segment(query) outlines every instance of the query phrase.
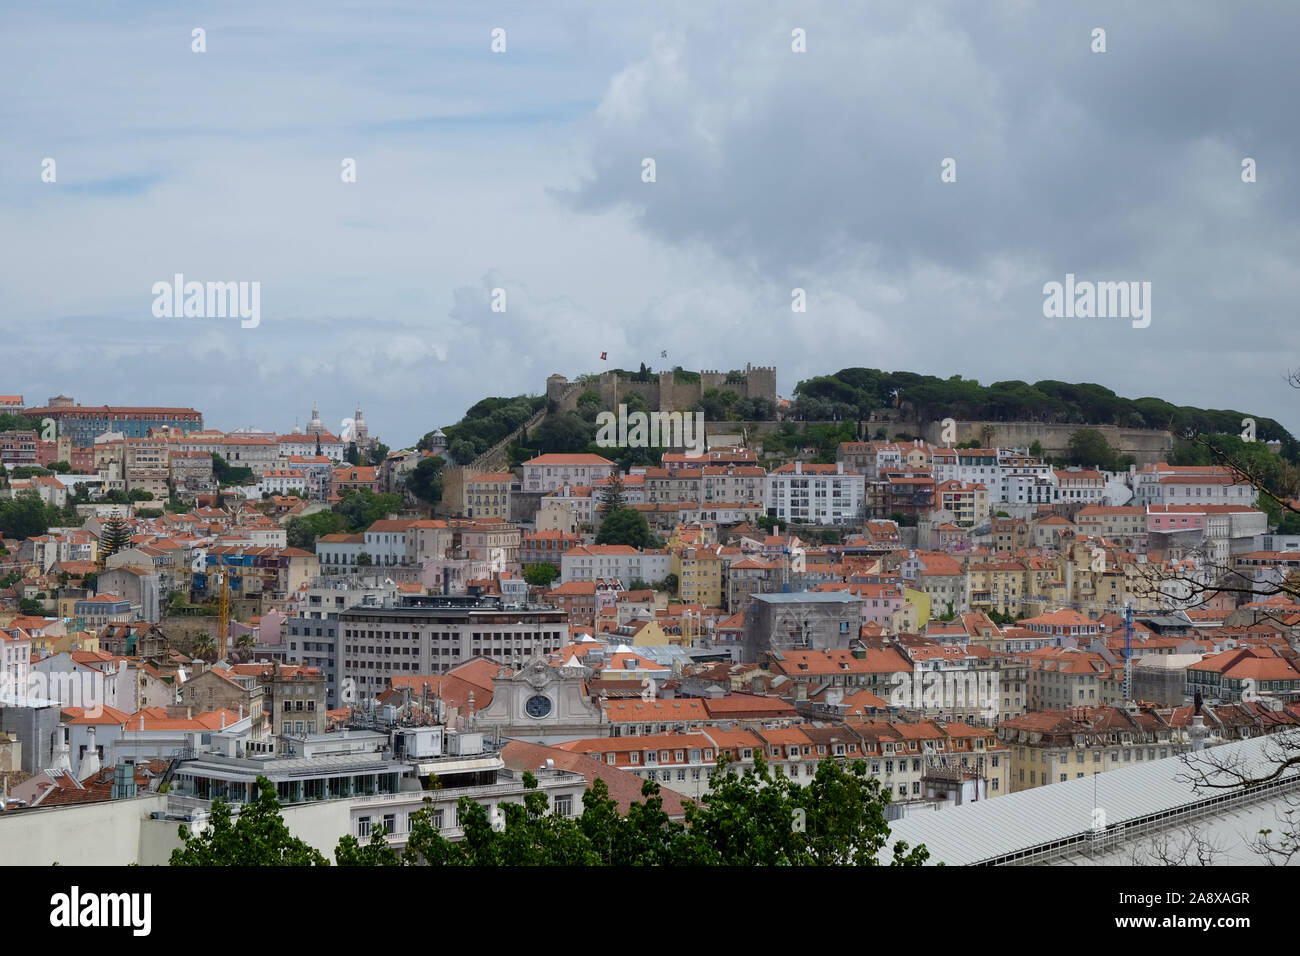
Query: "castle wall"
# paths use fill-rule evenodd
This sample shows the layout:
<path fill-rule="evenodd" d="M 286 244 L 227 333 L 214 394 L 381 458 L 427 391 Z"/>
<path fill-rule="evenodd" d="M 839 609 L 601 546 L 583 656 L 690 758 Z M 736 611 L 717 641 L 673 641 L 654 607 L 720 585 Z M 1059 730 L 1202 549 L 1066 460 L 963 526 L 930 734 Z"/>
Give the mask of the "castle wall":
<path fill-rule="evenodd" d="M 1132 454 L 1140 468 L 1168 458 L 1173 449 L 1174 441 L 1173 435 L 1169 431 L 1123 428 L 1112 425 L 1088 425 L 1064 423 L 1002 422 L 955 422 L 955 444 L 971 441 L 984 441 L 980 430 L 987 424 L 994 430 L 989 445 L 1005 447 L 1028 447 L 1035 439 L 1041 443 L 1045 454 L 1051 456 L 1062 456 L 1067 452 L 1070 433 L 1082 428 L 1092 428 L 1102 433 L 1110 445 L 1118 449 L 1121 454 Z M 921 435 L 930 443 L 942 445 L 943 421 L 933 421 L 917 428 Z"/>

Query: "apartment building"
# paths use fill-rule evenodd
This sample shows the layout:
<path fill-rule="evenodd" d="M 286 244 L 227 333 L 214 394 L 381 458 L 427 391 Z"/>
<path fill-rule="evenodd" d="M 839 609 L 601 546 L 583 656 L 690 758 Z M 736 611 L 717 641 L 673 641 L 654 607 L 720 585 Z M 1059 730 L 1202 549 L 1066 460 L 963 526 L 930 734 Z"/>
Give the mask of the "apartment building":
<path fill-rule="evenodd" d="M 563 555 L 578 545 L 582 540 L 579 535 L 556 531 L 540 531 L 535 533 L 523 535 L 520 544 L 520 561 L 525 567 L 531 564 L 548 563 L 560 568 Z"/>
<path fill-rule="evenodd" d="M 1112 706 L 1075 706 L 1065 709 L 1040 710 L 1002 722 L 997 731 L 998 736 L 1010 750 L 1013 792 L 1092 775 L 1140 762 L 1167 758 L 1189 751 L 1192 744 L 1158 715 L 1149 711 L 1131 711 Z"/>
<path fill-rule="evenodd" d="M 303 494 L 307 492 L 307 483 L 306 478 L 302 470 L 295 468 L 270 468 L 263 474 L 258 486 L 260 493 L 281 496 L 293 491 Z"/>
<path fill-rule="evenodd" d="M 1064 470 L 1057 469 L 1052 473 L 1056 483 L 1056 490 L 1054 501 L 1068 503 L 1096 504 L 1104 500 L 1105 478 L 1099 471 L 1088 469 L 1072 468 Z"/>
<path fill-rule="evenodd" d="M 935 486 L 936 506 L 953 514 L 953 523 L 960 528 L 969 529 L 988 521 L 989 516 L 989 494 L 985 484 L 978 482 L 964 482 L 957 480 L 939 481 Z"/>
<path fill-rule="evenodd" d="M 844 524 L 857 522 L 864 507 L 865 479 L 863 475 L 846 471 L 842 463 L 824 465 L 796 462 L 779 467 L 765 477 L 765 501 L 768 516 L 783 521 L 792 521 L 816 524 Z"/>
<path fill-rule="evenodd" d="M 766 470 L 758 466 L 729 464 L 705 466 L 701 471 L 698 500 L 703 508 L 719 502 L 747 505 L 762 505 L 764 501 Z"/>
<path fill-rule="evenodd" d="M 935 448 L 931 455 L 933 474 L 936 482 L 956 481 L 964 483 L 982 483 L 986 488 L 1001 489 L 1001 470 L 998 450 L 985 448 Z"/>
<path fill-rule="evenodd" d="M 1199 694 L 1206 700 L 1233 702 L 1268 697 L 1290 703 L 1300 698 L 1300 673 L 1290 661 L 1261 648 L 1240 647 L 1225 652 L 1208 656 L 1187 667 L 1186 692 L 1188 696 Z"/>
<path fill-rule="evenodd" d="M 1075 516 L 1074 521 L 1079 533 L 1096 537 L 1102 537 L 1115 540 L 1134 550 L 1145 550 L 1148 527 L 1147 508 L 1139 506 L 1111 506 L 1091 504 L 1079 510 Z"/>
<path fill-rule="evenodd" d="M 1201 504 L 1232 504 L 1253 505 L 1256 499 L 1256 491 L 1252 486 L 1235 478 L 1233 472 L 1225 466 L 1213 465 L 1174 466 L 1164 462 L 1158 462 L 1135 472 L 1133 481 L 1134 505 Z"/>
<path fill-rule="evenodd" d="M 565 553 L 561 559 L 561 580 L 565 582 L 617 578 L 624 589 L 630 588 L 632 582 L 638 579 L 652 584 L 664 580 L 671 571 L 671 559 L 667 551 L 658 549 L 640 551 L 627 545 L 580 545 Z"/>
<path fill-rule="evenodd" d="M 549 492 L 565 486 L 591 486 L 597 479 L 606 478 L 619 471 L 616 463 L 597 455 L 587 454 L 552 453 L 539 456 L 523 463 L 523 491 L 528 492 Z"/>
<path fill-rule="evenodd" d="M 202 430 L 202 416 L 197 410 L 186 408 L 120 406 L 79 406 L 63 395 L 49 400 L 46 406 L 26 409 L 23 416 L 37 419 L 50 418 L 56 421 L 59 435 L 70 437 L 74 447 L 92 447 L 95 438 L 109 432 L 117 432 L 128 438 L 145 438 L 151 429 L 167 428 L 182 432 Z"/>
<path fill-rule="evenodd" d="M 389 678 L 405 673 L 439 674 L 479 656 L 505 662 L 553 653 L 569 642 L 570 629 L 564 610 L 550 605 L 507 606 L 500 599 L 442 595 L 404 595 L 378 606 L 355 606 L 340 612 L 338 619 L 341 664 L 340 679 L 354 678 L 359 696 L 373 695 L 387 686 Z"/>
<path fill-rule="evenodd" d="M 414 522 L 407 520 L 385 520 L 375 521 L 363 534 L 363 549 L 370 557 L 373 565 L 379 567 L 393 567 L 407 564 L 408 558 L 407 530 Z"/>
<path fill-rule="evenodd" d="M 1096 707 L 1100 705 L 1122 703 L 1120 699 L 1112 699 L 1113 689 L 1109 681 L 1115 663 L 1100 654 L 1074 647 L 1049 647 L 1028 653 L 1028 709 L 1033 710 L 1061 709 L 1073 706 Z"/>
<path fill-rule="evenodd" d="M 18 430 L 0 432 L 0 463 L 9 469 L 16 467 L 37 465 L 37 435 L 36 431 Z"/>
<path fill-rule="evenodd" d="M 723 560 L 714 550 L 707 548 L 684 547 L 671 550 L 670 558 L 671 573 L 677 575 L 679 600 L 683 603 L 697 603 L 709 607 L 720 607 L 722 602 Z"/>
<path fill-rule="evenodd" d="M 512 483 L 516 480 L 511 472 L 501 473 L 482 473 L 466 480 L 464 488 L 464 511 L 467 516 L 473 518 L 488 518 L 506 520 L 510 517 L 510 495 Z"/>

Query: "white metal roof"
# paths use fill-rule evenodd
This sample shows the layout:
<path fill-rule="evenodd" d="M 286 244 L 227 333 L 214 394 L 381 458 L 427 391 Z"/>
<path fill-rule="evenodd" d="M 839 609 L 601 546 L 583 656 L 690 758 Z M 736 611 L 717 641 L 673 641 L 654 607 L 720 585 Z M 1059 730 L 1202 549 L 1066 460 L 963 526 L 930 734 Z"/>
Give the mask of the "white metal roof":
<path fill-rule="evenodd" d="M 901 839 L 911 846 L 926 845 L 930 864 L 969 865 L 986 862 L 1092 831 L 1095 807 L 1103 811 L 1105 824 L 1110 827 L 1232 792 L 1193 788 L 1187 759 L 1209 771 L 1201 758 L 1210 754 L 1216 761 L 1231 760 L 1252 777 L 1265 776 L 1276 768 L 1282 749 L 1279 737 L 1263 737 L 1217 746 L 1205 752 L 1138 763 L 1085 778 L 1077 778 L 960 806 L 920 812 L 892 823 L 888 846 Z M 1290 768 L 1284 778 L 1300 783 L 1300 766 Z M 893 852 L 887 848 L 882 857 L 889 857 Z"/>

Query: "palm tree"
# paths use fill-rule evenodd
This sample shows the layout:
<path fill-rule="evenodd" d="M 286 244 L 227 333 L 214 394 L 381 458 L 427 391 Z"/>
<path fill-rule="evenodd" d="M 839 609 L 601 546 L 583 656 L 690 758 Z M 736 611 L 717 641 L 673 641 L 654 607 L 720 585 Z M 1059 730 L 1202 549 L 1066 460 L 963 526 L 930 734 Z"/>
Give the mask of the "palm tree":
<path fill-rule="evenodd" d="M 255 639 L 252 633 L 246 633 L 240 635 L 235 641 L 235 647 L 242 661 L 251 659 L 256 643 Z"/>
<path fill-rule="evenodd" d="M 213 637 L 205 633 L 194 638 L 191 644 L 191 655 L 205 660 L 215 657 L 217 649 L 216 643 Z"/>

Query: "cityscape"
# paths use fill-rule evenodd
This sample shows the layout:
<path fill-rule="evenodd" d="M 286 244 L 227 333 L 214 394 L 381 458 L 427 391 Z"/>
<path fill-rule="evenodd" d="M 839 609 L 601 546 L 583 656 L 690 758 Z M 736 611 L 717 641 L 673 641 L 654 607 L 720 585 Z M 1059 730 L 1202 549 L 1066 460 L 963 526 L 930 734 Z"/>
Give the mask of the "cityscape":
<path fill-rule="evenodd" d="M 330 940 L 318 899 L 351 899 L 355 867 L 561 867 L 581 880 L 592 867 L 665 867 L 692 889 L 706 867 L 737 868 L 706 919 L 819 866 L 899 868 L 895 887 L 944 891 L 952 866 L 1051 867 L 1091 928 L 1236 933 L 1283 911 L 1267 871 L 1300 855 L 1300 338 L 1295 334 L 1300 144 L 1284 117 L 1300 88 L 1292 45 L 1300 11 L 1268 2 L 954 4 L 948 0 L 621 5 L 322 0 L 174 6 L 73 3 L 5 11 L 0 72 L 9 81 L 0 185 L 5 260 L 0 360 L 0 865 L 25 867 L 19 922 L 147 937 L 189 930 L 216 875 L 169 881 L 174 867 L 301 866 L 312 875 L 281 892 L 295 932 Z M 456 883 L 430 892 L 441 901 L 506 904 Z"/>

